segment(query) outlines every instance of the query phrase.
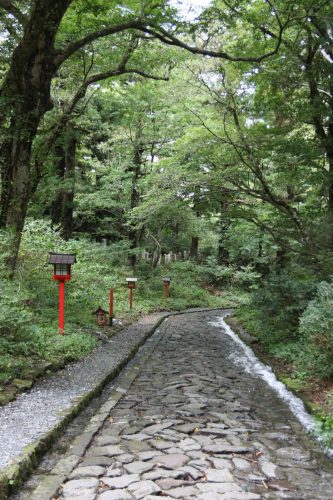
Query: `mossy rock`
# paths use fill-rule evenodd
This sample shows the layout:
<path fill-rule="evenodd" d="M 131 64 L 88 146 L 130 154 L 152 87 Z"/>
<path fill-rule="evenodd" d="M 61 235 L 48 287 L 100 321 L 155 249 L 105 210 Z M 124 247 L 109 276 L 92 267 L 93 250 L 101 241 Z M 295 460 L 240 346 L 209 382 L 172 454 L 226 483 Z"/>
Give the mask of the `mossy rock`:
<path fill-rule="evenodd" d="M 34 364 L 23 368 L 21 376 L 26 379 L 35 379 L 39 377 L 45 373 L 48 369 L 52 368 L 52 362 L 48 361 L 43 361 L 39 360 L 34 362 Z"/>
<path fill-rule="evenodd" d="M 18 390 L 18 389 L 12 386 L 8 386 L 4 388 L 3 388 L 0 393 L 0 405 L 5 405 L 14 400 L 16 397 Z"/>
<path fill-rule="evenodd" d="M 33 382 L 32 380 L 20 379 L 14 379 L 13 381 L 13 385 L 19 389 L 22 390 L 26 390 L 31 388 L 33 384 Z"/>

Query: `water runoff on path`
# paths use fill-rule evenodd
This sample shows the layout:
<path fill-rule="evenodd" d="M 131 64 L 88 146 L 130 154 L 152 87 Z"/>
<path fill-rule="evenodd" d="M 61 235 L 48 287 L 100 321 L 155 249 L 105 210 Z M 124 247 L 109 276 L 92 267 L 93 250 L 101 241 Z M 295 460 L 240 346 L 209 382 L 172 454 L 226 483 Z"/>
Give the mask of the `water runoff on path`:
<path fill-rule="evenodd" d="M 278 395 L 288 406 L 295 416 L 307 431 L 314 433 L 319 441 L 322 441 L 318 433 L 316 422 L 306 410 L 302 401 L 287 389 L 285 385 L 277 379 L 271 368 L 258 360 L 251 348 L 244 343 L 233 331 L 224 319 L 227 316 L 222 316 L 209 323 L 213 326 L 221 328 L 225 334 L 231 338 L 240 348 L 230 355 L 229 359 L 244 369 L 244 371 L 260 378 L 264 380 Z M 325 451 L 330 458 L 333 458 L 333 448 L 326 448 Z"/>

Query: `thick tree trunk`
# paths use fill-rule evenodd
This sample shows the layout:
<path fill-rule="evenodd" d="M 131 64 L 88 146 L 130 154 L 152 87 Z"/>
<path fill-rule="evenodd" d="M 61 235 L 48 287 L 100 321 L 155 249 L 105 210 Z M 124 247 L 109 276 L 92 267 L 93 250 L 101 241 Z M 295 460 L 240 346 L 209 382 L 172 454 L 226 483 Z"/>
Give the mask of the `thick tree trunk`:
<path fill-rule="evenodd" d="M 2 180 L 0 210 L 0 224 L 10 229 L 12 236 L 10 255 L 7 263 L 13 272 L 15 267 L 23 228 L 30 196 L 30 167 L 32 144 L 42 117 L 52 106 L 50 98 L 50 89 L 51 81 L 56 69 L 54 63 L 55 50 L 54 45 L 55 37 L 62 18 L 72 0 L 35 0 L 30 16 L 25 26 L 24 34 L 13 54 L 10 67 L 1 89 L 1 110 L 9 123 L 5 140 L 1 148 Z"/>
<path fill-rule="evenodd" d="M 10 249 L 7 261 L 8 266 L 12 271 L 15 269 L 21 238 L 21 234 L 23 229 L 27 211 L 30 194 L 30 162 L 32 143 L 34 135 L 37 129 L 37 121 L 32 115 L 31 110 L 18 103 L 15 116 L 11 121 L 10 134 L 11 140 L 6 141 L 3 159 L 4 164 L 3 171 L 3 176 L 4 182 L 1 187 L 0 220 L 2 227 L 7 227 L 10 231 Z"/>

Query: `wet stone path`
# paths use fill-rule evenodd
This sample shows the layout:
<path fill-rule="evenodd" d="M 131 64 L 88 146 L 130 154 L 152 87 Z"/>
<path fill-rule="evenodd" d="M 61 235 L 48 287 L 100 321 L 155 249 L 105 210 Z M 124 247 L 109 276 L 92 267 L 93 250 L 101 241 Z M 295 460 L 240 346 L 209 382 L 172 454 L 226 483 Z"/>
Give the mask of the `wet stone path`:
<path fill-rule="evenodd" d="M 128 390 L 117 387 L 121 397 L 104 420 L 99 430 L 77 464 L 58 490 L 57 499 L 103 500 L 144 499 L 160 498 L 249 500 L 264 499 L 333 499 L 333 462 L 325 457 L 316 442 L 309 437 L 287 407 L 264 381 L 250 375 L 237 366 L 235 351 L 240 348 L 216 325 L 212 324 L 216 318 L 217 312 L 202 312 L 169 317 L 157 331 L 153 353 L 145 359 L 142 366 L 136 367 L 138 375 Z"/>

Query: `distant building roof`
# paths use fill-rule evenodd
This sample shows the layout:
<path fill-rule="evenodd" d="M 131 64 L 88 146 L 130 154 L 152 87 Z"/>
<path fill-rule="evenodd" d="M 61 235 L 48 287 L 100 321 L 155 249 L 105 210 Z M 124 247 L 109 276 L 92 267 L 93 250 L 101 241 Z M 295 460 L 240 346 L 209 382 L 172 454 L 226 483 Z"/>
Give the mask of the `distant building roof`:
<path fill-rule="evenodd" d="M 76 254 L 61 254 L 53 252 L 49 252 L 48 263 L 51 264 L 72 264 L 76 263 Z"/>

